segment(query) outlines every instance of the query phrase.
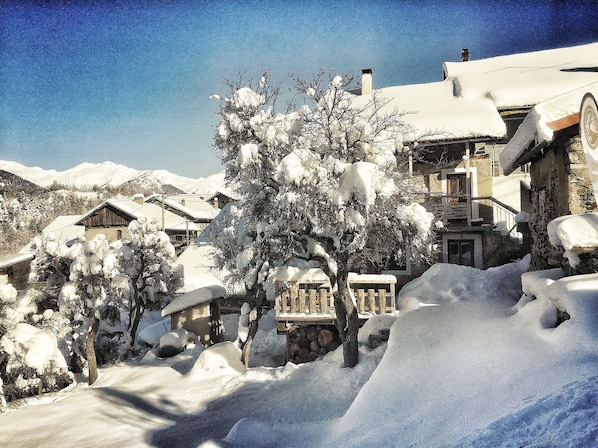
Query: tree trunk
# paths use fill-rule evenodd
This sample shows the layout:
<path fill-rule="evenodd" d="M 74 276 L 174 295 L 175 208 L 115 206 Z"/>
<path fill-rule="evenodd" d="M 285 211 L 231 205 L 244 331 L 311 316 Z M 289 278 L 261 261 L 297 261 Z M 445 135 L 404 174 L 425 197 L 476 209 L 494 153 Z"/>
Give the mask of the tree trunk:
<path fill-rule="evenodd" d="M 131 312 L 129 314 L 129 318 L 131 345 L 131 350 L 133 349 L 135 341 L 137 329 L 141 318 L 143 313 L 143 304 L 139 296 L 137 284 L 134 280 L 132 283 L 133 289 L 133 293 L 134 307 L 131 308 Z"/>
<path fill-rule="evenodd" d="M 98 318 L 94 315 L 91 319 L 92 324 L 87 338 L 86 345 L 86 352 L 88 364 L 89 373 L 88 378 L 88 384 L 90 385 L 94 383 L 98 377 L 97 363 L 95 351 L 95 339 L 97 335 L 99 328 L 100 322 Z"/>
<path fill-rule="evenodd" d="M 358 341 L 358 335 L 359 325 L 357 309 L 350 296 L 348 282 L 348 268 L 346 263 L 339 263 L 336 278 L 337 287 L 334 293 L 334 302 L 336 314 L 336 324 L 343 346 L 343 357 L 345 367 L 352 368 L 356 366 L 359 360 Z"/>
<path fill-rule="evenodd" d="M 262 314 L 262 304 L 265 294 L 264 289 L 259 286 L 255 294 L 256 300 L 255 306 L 257 315 L 255 320 L 251 321 L 249 329 L 248 336 L 246 340 L 242 346 L 242 355 L 241 360 L 245 366 L 249 367 L 249 360 L 251 345 L 257 333 Z"/>
<path fill-rule="evenodd" d="M 136 335 L 137 330 L 144 310 L 143 306 L 136 301 L 135 309 L 133 315 L 133 320 L 131 326 L 130 334 L 131 340 L 131 349 L 133 349 L 135 341 Z"/>

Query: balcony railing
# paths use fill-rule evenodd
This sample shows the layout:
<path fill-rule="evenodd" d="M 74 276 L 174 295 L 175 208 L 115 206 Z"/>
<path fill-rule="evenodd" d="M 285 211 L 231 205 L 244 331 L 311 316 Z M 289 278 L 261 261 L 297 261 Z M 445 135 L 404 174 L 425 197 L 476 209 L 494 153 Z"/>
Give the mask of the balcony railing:
<path fill-rule="evenodd" d="M 518 212 L 517 210 L 491 196 L 471 197 L 472 218 L 476 223 L 480 222 L 494 226 L 504 234 L 509 233 L 511 237 L 518 239 L 522 238 L 521 234 L 515 230 L 516 226 L 515 218 Z M 468 215 L 467 210 L 468 204 L 466 196 L 453 196 L 438 194 L 431 194 L 428 203 L 428 209 L 434 213 L 436 219 L 442 221 L 445 225 L 450 224 L 467 222 Z"/>

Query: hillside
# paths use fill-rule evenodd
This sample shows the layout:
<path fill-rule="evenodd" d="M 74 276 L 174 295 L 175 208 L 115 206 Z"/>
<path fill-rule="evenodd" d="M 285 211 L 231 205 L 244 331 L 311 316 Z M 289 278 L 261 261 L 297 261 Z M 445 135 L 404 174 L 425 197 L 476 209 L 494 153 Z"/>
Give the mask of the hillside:
<path fill-rule="evenodd" d="M 188 193 L 210 195 L 224 187 L 224 172 L 205 178 L 194 179 L 178 176 L 163 170 L 155 171 L 140 171 L 110 162 L 96 164 L 84 163 L 66 171 L 44 170 L 38 167 L 27 167 L 16 162 L 0 161 L 0 242 L 0 256 L 17 252 L 31 241 L 33 237 L 58 216 L 65 215 L 82 214 L 109 198 L 116 197 L 129 197 L 142 192 L 145 196 L 157 193 L 173 194 Z"/>

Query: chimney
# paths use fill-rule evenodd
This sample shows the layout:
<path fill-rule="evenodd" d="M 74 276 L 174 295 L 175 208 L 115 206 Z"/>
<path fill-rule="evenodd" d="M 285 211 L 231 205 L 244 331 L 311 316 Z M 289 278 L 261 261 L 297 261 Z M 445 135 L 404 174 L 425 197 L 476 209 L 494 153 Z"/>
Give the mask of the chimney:
<path fill-rule="evenodd" d="M 372 93 L 372 69 L 362 69 L 362 79 L 361 83 L 362 87 L 361 92 L 362 95 L 368 95 Z"/>
<path fill-rule="evenodd" d="M 213 200 L 213 204 L 214 208 L 219 209 L 219 201 L 217 196 L 215 196 Z"/>
<path fill-rule="evenodd" d="M 144 195 L 141 193 L 137 193 L 139 194 L 135 194 L 133 198 L 134 202 L 138 203 L 139 204 L 143 205 L 144 201 Z"/>
<path fill-rule="evenodd" d="M 467 48 L 463 48 L 461 52 L 461 62 L 466 62 L 470 60 L 469 49 Z"/>

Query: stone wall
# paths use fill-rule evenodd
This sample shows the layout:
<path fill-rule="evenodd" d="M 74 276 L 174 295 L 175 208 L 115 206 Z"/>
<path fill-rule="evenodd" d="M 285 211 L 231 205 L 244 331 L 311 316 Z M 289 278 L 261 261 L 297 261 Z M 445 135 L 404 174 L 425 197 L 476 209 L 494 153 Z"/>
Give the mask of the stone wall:
<path fill-rule="evenodd" d="M 549 240 L 547 232 L 547 226 L 550 221 L 560 216 L 581 213 L 592 210 L 595 204 L 592 187 L 585 161 L 581 140 L 578 135 L 569 135 L 558 139 L 544 150 L 544 154 L 532 162 L 530 171 L 531 177 L 531 200 L 532 204 L 529 220 L 532 241 L 530 270 L 540 270 L 562 265 L 563 248 L 553 248 Z"/>

